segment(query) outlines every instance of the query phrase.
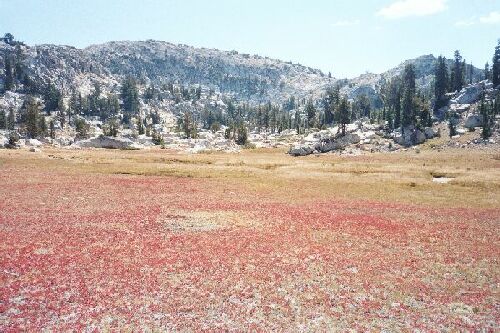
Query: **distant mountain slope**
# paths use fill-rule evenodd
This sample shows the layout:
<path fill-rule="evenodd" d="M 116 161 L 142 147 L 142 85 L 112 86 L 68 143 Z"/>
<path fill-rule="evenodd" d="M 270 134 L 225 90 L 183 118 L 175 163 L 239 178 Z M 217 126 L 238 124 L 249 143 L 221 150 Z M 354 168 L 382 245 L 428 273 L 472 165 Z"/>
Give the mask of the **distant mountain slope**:
<path fill-rule="evenodd" d="M 144 82 L 158 84 L 172 82 L 188 85 L 201 84 L 237 98 L 254 103 L 264 103 L 268 101 L 283 102 L 290 96 L 305 98 L 316 94 L 335 82 L 319 70 L 299 65 L 253 55 L 240 54 L 235 51 L 221 51 L 213 49 L 198 48 L 155 41 L 145 41 L 141 42 L 111 42 L 82 49 L 66 46 L 47 45 L 21 46 L 23 61 L 30 76 L 38 83 L 54 82 L 59 88 L 66 89 L 74 88 L 85 91 L 89 89 L 94 81 L 99 81 L 110 90 L 126 76 L 130 75 L 139 78 Z M 0 42 L 0 56 L 3 62 L 4 55 L 16 53 L 14 47 Z"/>
<path fill-rule="evenodd" d="M 300 65 L 255 55 L 241 54 L 235 51 L 222 51 L 214 49 L 199 48 L 149 40 L 134 42 L 110 42 L 81 49 L 68 46 L 45 45 L 29 46 L 22 45 L 17 52 L 13 46 L 0 42 L 0 69 L 3 73 L 3 62 L 6 55 L 14 55 L 23 65 L 30 78 L 38 84 L 44 84 L 50 81 L 65 91 L 78 90 L 84 93 L 90 92 L 94 82 L 100 82 L 104 89 L 117 91 L 123 78 L 129 75 L 139 78 L 142 82 L 158 84 L 170 82 L 187 85 L 200 84 L 242 101 L 246 101 L 252 104 L 269 102 L 282 103 L 291 96 L 298 98 L 320 97 L 327 88 L 339 83 L 343 86 L 342 91 L 351 98 L 365 93 L 376 103 L 378 96 L 378 90 L 383 80 L 390 79 L 402 73 L 405 65 L 410 62 L 416 66 L 417 84 L 420 88 L 430 89 L 432 85 L 434 65 L 437 59 L 432 55 L 428 55 L 404 62 L 398 66 L 382 74 L 365 74 L 349 80 L 338 80 L 330 78 L 319 70 Z M 482 71 L 474 67 L 474 77 L 482 76 Z M 5 75 L 0 75 L 0 85 Z"/>
<path fill-rule="evenodd" d="M 424 55 L 414 59 L 407 60 L 395 67 L 381 74 L 368 73 L 352 79 L 344 81 L 344 86 L 342 92 L 352 98 L 354 98 L 362 94 L 368 95 L 376 104 L 378 97 L 378 90 L 385 79 L 386 80 L 390 80 L 403 74 L 406 64 L 413 64 L 415 68 L 416 82 L 418 89 L 426 91 L 433 90 L 434 70 L 437 59 L 434 55 Z M 484 74 L 484 71 L 473 66 L 473 79 L 477 81 L 481 80 Z M 450 69 L 454 62 L 452 59 L 447 59 L 448 66 Z M 467 73 L 469 73 L 470 65 L 467 65 Z"/>

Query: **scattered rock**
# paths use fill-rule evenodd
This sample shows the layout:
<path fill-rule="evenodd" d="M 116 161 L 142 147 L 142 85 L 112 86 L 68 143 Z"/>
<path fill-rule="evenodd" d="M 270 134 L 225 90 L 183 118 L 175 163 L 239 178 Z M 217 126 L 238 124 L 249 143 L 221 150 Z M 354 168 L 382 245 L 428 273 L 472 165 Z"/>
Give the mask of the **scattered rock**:
<path fill-rule="evenodd" d="M 315 150 L 309 147 L 296 147 L 291 149 L 290 148 L 289 154 L 293 156 L 305 156 L 313 154 L 314 151 Z"/>
<path fill-rule="evenodd" d="M 84 148 L 96 148 L 117 149 L 140 149 L 141 147 L 136 143 L 129 139 L 123 138 L 117 138 L 102 136 L 98 136 L 100 137 L 96 137 L 89 139 L 80 141 L 74 144 L 77 146 Z"/>
<path fill-rule="evenodd" d="M 471 129 L 469 128 L 474 128 L 482 126 L 483 121 L 483 117 L 481 115 L 473 114 L 475 115 L 470 115 L 466 120 L 464 126 L 466 128 Z"/>
<path fill-rule="evenodd" d="M 427 139 L 431 139 L 437 136 L 437 132 L 431 127 L 427 127 L 424 129 L 424 133 Z"/>

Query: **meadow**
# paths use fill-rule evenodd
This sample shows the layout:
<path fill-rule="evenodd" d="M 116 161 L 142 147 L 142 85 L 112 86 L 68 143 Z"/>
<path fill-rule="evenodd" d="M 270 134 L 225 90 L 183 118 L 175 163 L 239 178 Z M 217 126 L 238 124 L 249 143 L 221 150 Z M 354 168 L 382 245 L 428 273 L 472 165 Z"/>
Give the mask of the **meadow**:
<path fill-rule="evenodd" d="M 44 149 L 40 154 L 20 150 L 0 150 L 0 331 L 97 331 L 251 331 L 372 331 L 495 330 L 499 328 L 500 182 L 500 153 L 496 150 L 451 149 L 440 151 L 427 147 L 403 152 L 354 156 L 327 155 L 292 158 L 282 150 L 245 150 L 238 154 L 221 153 L 189 154 L 157 149 L 135 151 Z M 435 179 L 450 179 L 446 184 Z"/>

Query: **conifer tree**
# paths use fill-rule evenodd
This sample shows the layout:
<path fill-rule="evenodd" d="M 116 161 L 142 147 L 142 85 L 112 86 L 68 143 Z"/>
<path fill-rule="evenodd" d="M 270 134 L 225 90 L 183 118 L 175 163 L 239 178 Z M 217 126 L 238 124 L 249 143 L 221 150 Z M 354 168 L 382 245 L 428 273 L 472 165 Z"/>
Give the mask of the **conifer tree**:
<path fill-rule="evenodd" d="M 0 129 L 7 129 L 7 117 L 4 110 L 0 110 Z"/>
<path fill-rule="evenodd" d="M 7 57 L 4 58 L 5 68 L 5 76 L 4 89 L 5 91 L 9 91 L 13 89 L 14 87 L 14 76 L 11 59 Z"/>
<path fill-rule="evenodd" d="M 49 124 L 49 134 L 51 139 L 55 139 L 55 125 L 54 120 L 51 120 Z"/>
<path fill-rule="evenodd" d="M 493 121 L 491 113 L 491 106 L 485 101 L 484 94 L 483 96 L 479 108 L 483 123 L 482 130 L 482 138 L 486 140 L 487 139 L 492 135 L 492 125 Z"/>
<path fill-rule="evenodd" d="M 451 79 L 451 91 L 459 91 L 463 88 L 464 82 L 464 68 L 462 58 L 459 51 L 457 50 L 454 55 L 454 63 L 452 68 Z"/>
<path fill-rule="evenodd" d="M 296 108 L 295 116 L 294 117 L 295 122 L 295 126 L 298 136 L 301 132 L 301 125 L 300 127 L 301 119 L 299 109 L 300 108 Z"/>
<path fill-rule="evenodd" d="M 15 122 L 16 122 L 15 116 L 13 108 L 10 108 L 7 117 L 6 125 L 8 130 L 14 130 L 15 126 Z"/>
<path fill-rule="evenodd" d="M 307 104 L 306 107 L 307 121 L 308 119 L 307 124 L 308 128 L 310 128 L 315 127 L 316 123 L 316 109 L 314 106 L 312 99 L 310 99 Z"/>
<path fill-rule="evenodd" d="M 342 97 L 338 109 L 338 117 L 341 128 L 342 133 L 342 137 L 346 135 L 346 128 L 348 123 L 349 125 L 349 102 L 348 102 L 346 97 Z"/>
<path fill-rule="evenodd" d="M 40 114 L 38 120 L 38 135 L 42 137 L 45 137 L 47 134 L 48 130 L 46 122 L 45 117 L 44 115 Z"/>
<path fill-rule="evenodd" d="M 484 79 L 487 80 L 491 79 L 491 73 L 490 66 L 488 62 L 486 62 L 484 70 Z"/>
<path fill-rule="evenodd" d="M 439 109 L 444 106 L 446 102 L 444 98 L 447 91 L 449 85 L 448 70 L 446 63 L 446 58 L 439 56 L 437 62 L 435 69 L 435 75 L 434 94 L 436 102 L 435 103 L 435 110 Z"/>
<path fill-rule="evenodd" d="M 416 89 L 415 78 L 416 80 L 414 66 L 411 64 L 407 64 L 405 68 L 403 76 L 403 88 L 402 111 L 402 126 L 405 127 L 412 125 L 415 125 L 416 120 L 415 117 L 415 101 Z"/>
<path fill-rule="evenodd" d="M 31 98 L 26 101 L 26 129 L 28 137 L 32 138 L 36 138 L 40 134 L 39 121 L 40 116 L 39 107 L 37 103 Z"/>
<path fill-rule="evenodd" d="M 124 112 L 127 117 L 127 122 L 132 115 L 138 114 L 139 110 L 139 95 L 136 82 L 132 77 L 127 77 L 122 85 L 121 92 L 121 97 L 123 101 L 123 108 Z"/>
<path fill-rule="evenodd" d="M 500 39 L 498 40 L 498 44 L 495 48 L 495 51 L 493 59 L 492 70 L 492 80 L 494 87 L 497 87 L 500 83 Z"/>

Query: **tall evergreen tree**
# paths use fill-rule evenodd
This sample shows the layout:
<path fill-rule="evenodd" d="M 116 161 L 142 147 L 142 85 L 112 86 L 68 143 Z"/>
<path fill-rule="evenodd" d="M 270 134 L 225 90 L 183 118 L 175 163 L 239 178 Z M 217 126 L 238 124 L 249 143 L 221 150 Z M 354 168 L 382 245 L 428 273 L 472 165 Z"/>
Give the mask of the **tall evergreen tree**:
<path fill-rule="evenodd" d="M 31 98 L 26 101 L 26 129 L 28 137 L 32 138 L 36 138 L 40 134 L 40 112 L 38 103 L 33 99 Z"/>
<path fill-rule="evenodd" d="M 434 86 L 435 106 L 435 110 L 436 110 L 444 106 L 446 102 L 444 97 L 447 91 L 449 85 L 448 70 L 446 63 L 446 58 L 439 56 L 437 62 L 435 69 L 435 82 Z"/>
<path fill-rule="evenodd" d="M 312 99 L 310 99 L 307 104 L 306 107 L 306 111 L 307 117 L 308 123 L 307 121 L 308 128 L 312 128 L 315 127 L 316 123 L 316 109 L 314 106 Z"/>
<path fill-rule="evenodd" d="M 296 108 L 294 119 L 295 123 L 295 126 L 298 136 L 301 132 L 301 118 L 299 110 L 299 108 Z"/>
<path fill-rule="evenodd" d="M 54 120 L 51 120 L 49 124 L 49 134 L 51 139 L 55 139 L 55 125 Z"/>
<path fill-rule="evenodd" d="M 487 80 L 491 79 L 491 71 L 490 66 L 488 62 L 486 62 L 484 70 L 484 79 Z"/>
<path fill-rule="evenodd" d="M 45 89 L 43 99 L 44 97 L 45 109 L 45 110 L 49 115 L 51 111 L 57 110 L 58 107 L 62 98 L 62 96 L 60 92 L 55 86 L 53 83 L 49 82 Z"/>
<path fill-rule="evenodd" d="M 401 125 L 401 109 L 402 87 L 401 77 L 397 77 L 392 79 L 389 85 L 388 101 L 390 110 L 389 114 L 394 117 L 394 122 L 393 127 L 398 129 Z"/>
<path fill-rule="evenodd" d="M 9 91 L 13 89 L 14 87 L 14 75 L 12 65 L 12 61 L 9 57 L 5 57 L 4 59 L 5 67 L 5 76 L 4 89 L 5 91 Z"/>
<path fill-rule="evenodd" d="M 136 81 L 131 77 L 127 77 L 124 82 L 121 89 L 121 97 L 123 101 L 123 108 L 124 112 L 127 117 L 127 120 L 129 120 L 131 116 L 138 114 L 139 110 L 139 95 L 137 86 Z"/>
<path fill-rule="evenodd" d="M 0 129 L 7 129 L 7 117 L 4 110 L 0 110 Z"/>
<path fill-rule="evenodd" d="M 492 72 L 492 80 L 494 87 L 497 87 L 500 83 L 500 38 L 498 41 L 498 45 L 495 47 L 495 51 L 493 59 Z"/>
<path fill-rule="evenodd" d="M 14 130 L 16 121 L 14 112 L 13 108 L 10 108 L 9 111 L 7 118 L 7 123 L 6 123 L 8 131 L 9 130 Z"/>
<path fill-rule="evenodd" d="M 415 80 L 416 78 L 414 66 L 411 64 L 407 64 L 405 68 L 403 76 L 403 88 L 402 111 L 402 126 L 405 127 L 411 125 L 415 125 L 416 121 L 415 114 L 415 103 L 416 87 Z"/>
<path fill-rule="evenodd" d="M 342 97 L 338 109 L 338 116 L 340 127 L 341 125 L 342 136 L 346 136 L 346 128 L 350 121 L 349 118 L 349 103 L 346 97 Z"/>
<path fill-rule="evenodd" d="M 454 63 L 452 68 L 451 79 L 451 90 L 454 91 L 459 91 L 463 88 L 464 84 L 464 69 L 462 57 L 459 51 L 457 50 L 454 55 Z"/>
<path fill-rule="evenodd" d="M 479 110 L 480 108 L 480 113 L 482 117 L 483 124 L 482 129 L 482 138 L 484 139 L 488 139 L 492 134 L 492 125 L 493 121 L 491 111 L 491 105 L 485 101 L 484 94 L 483 96 L 480 105 Z"/>

